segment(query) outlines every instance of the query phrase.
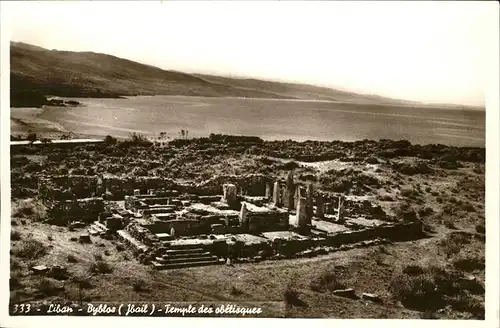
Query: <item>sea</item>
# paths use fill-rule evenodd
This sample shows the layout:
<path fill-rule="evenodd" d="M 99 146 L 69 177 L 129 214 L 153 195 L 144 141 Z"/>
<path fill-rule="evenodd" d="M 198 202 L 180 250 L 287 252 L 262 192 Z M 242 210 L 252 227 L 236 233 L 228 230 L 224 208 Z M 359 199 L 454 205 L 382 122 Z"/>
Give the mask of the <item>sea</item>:
<path fill-rule="evenodd" d="M 485 147 L 485 111 L 434 106 L 420 106 L 351 103 L 328 101 L 289 100 L 242 98 L 215 98 L 184 96 L 139 96 L 120 99 L 71 98 L 80 102 L 85 106 L 63 108 L 59 107 L 47 107 L 36 112 L 36 118 L 41 122 L 49 122 L 54 126 L 62 130 L 103 137 L 107 135 L 123 138 L 128 137 L 132 132 L 154 137 L 163 132 L 170 138 L 178 138 L 182 130 L 187 131 L 188 137 L 204 137 L 212 133 L 254 136 L 258 136 L 266 140 L 335 140 L 352 141 L 364 139 L 378 139 L 408 140 L 414 144 L 440 144 L 456 146 L 472 146 Z M 10 117 L 14 117 L 23 110 L 13 108 Z"/>

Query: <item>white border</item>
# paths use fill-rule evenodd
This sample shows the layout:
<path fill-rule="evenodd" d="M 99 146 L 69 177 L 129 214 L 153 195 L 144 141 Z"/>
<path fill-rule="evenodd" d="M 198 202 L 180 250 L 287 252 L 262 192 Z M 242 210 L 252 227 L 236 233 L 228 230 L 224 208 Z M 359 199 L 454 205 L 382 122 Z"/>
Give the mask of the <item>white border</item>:
<path fill-rule="evenodd" d="M 288 319 L 216 319 L 212 322 L 207 318 L 148 318 L 116 317 L 85 317 L 85 321 L 77 317 L 9 317 L 7 312 L 9 298 L 8 281 L 10 269 L 9 263 L 10 205 L 10 146 L 9 69 L 9 49 L 10 33 L 8 21 L 8 9 L 11 3 L 0 0 L 1 28 L 1 84 L 1 129 L 1 195 L 2 199 L 1 206 L 0 271 L 0 327 L 27 327 L 60 326 L 87 327 L 96 324 L 110 326 L 133 327 L 143 325 L 163 327 L 179 325 L 202 324 L 215 324 L 222 327 L 249 326 L 271 324 L 304 325 L 303 320 L 288 320 L 285 324 L 282 320 Z M 481 5 L 490 7 L 491 14 L 497 21 L 491 27 L 495 32 L 492 39 L 490 56 L 487 60 L 491 62 L 490 79 L 486 94 L 486 198 L 485 203 L 487 225 L 486 234 L 486 320 L 480 321 L 457 320 L 455 321 L 389 320 L 352 319 L 348 320 L 322 319 L 314 319 L 314 324 L 319 326 L 346 325 L 352 326 L 381 325 L 385 327 L 400 327 L 401 325 L 417 327 L 423 324 L 432 326 L 497 327 L 499 320 L 499 286 L 498 282 L 499 264 L 499 205 L 500 201 L 499 194 L 500 177 L 499 154 L 499 35 L 498 26 L 499 8 L 497 2 L 483 2 Z"/>

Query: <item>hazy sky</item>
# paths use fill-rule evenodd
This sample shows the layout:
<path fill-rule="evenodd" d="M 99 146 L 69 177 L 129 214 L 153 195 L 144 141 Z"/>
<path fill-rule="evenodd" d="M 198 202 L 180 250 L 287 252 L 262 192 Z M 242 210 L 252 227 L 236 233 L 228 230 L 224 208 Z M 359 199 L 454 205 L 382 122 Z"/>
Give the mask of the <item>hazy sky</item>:
<path fill-rule="evenodd" d="M 236 76 L 247 76 L 308 83 L 361 92 L 427 102 L 443 102 L 473 105 L 484 105 L 483 91 L 490 58 L 491 36 L 496 26 L 493 7 L 483 2 L 332 2 L 191 2 L 86 2 L 43 2 L 8 3 L 12 40 L 25 42 L 53 49 L 102 52 L 157 66 L 165 69 Z"/>

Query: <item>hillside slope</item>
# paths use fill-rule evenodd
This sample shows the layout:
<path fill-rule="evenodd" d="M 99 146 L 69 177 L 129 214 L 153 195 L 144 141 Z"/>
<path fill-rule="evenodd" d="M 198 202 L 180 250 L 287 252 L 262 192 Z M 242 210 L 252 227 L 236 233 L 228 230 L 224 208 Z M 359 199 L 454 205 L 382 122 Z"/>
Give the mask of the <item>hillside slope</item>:
<path fill-rule="evenodd" d="M 90 52 L 76 52 L 52 50 L 17 42 L 11 42 L 11 103 L 13 107 L 31 105 L 35 106 L 46 95 L 66 97 L 93 97 L 97 98 L 142 95 L 176 95 L 220 97 L 277 98 L 346 101 L 388 103 L 401 103 L 401 101 L 369 95 L 363 95 L 303 84 L 275 82 L 252 79 L 239 79 L 216 76 L 167 71 L 162 69 L 109 55 Z"/>

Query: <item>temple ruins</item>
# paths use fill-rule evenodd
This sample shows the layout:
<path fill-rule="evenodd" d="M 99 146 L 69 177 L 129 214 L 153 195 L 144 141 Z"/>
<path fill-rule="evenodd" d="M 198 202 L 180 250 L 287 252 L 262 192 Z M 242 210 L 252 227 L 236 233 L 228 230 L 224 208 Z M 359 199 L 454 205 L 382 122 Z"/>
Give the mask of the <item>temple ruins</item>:
<path fill-rule="evenodd" d="M 357 201 L 341 195 L 333 195 L 314 188 L 312 182 L 306 185 L 295 182 L 291 171 L 284 181 L 273 181 L 263 176 L 231 177 L 218 177 L 201 184 L 179 184 L 171 180 L 158 178 L 146 178 L 133 180 L 108 176 L 98 177 L 45 178 L 40 181 L 40 195 L 49 210 L 54 222 L 70 225 L 81 221 L 85 224 L 89 224 L 87 229 L 92 238 L 100 236 L 113 236 L 122 240 L 136 250 L 140 261 L 159 269 L 167 269 L 218 264 L 237 261 L 253 261 L 299 257 L 345 249 L 346 245 L 367 245 L 377 241 L 417 236 L 422 229 L 419 222 L 398 222 L 382 220 L 385 214 L 381 208 L 366 201 Z"/>

